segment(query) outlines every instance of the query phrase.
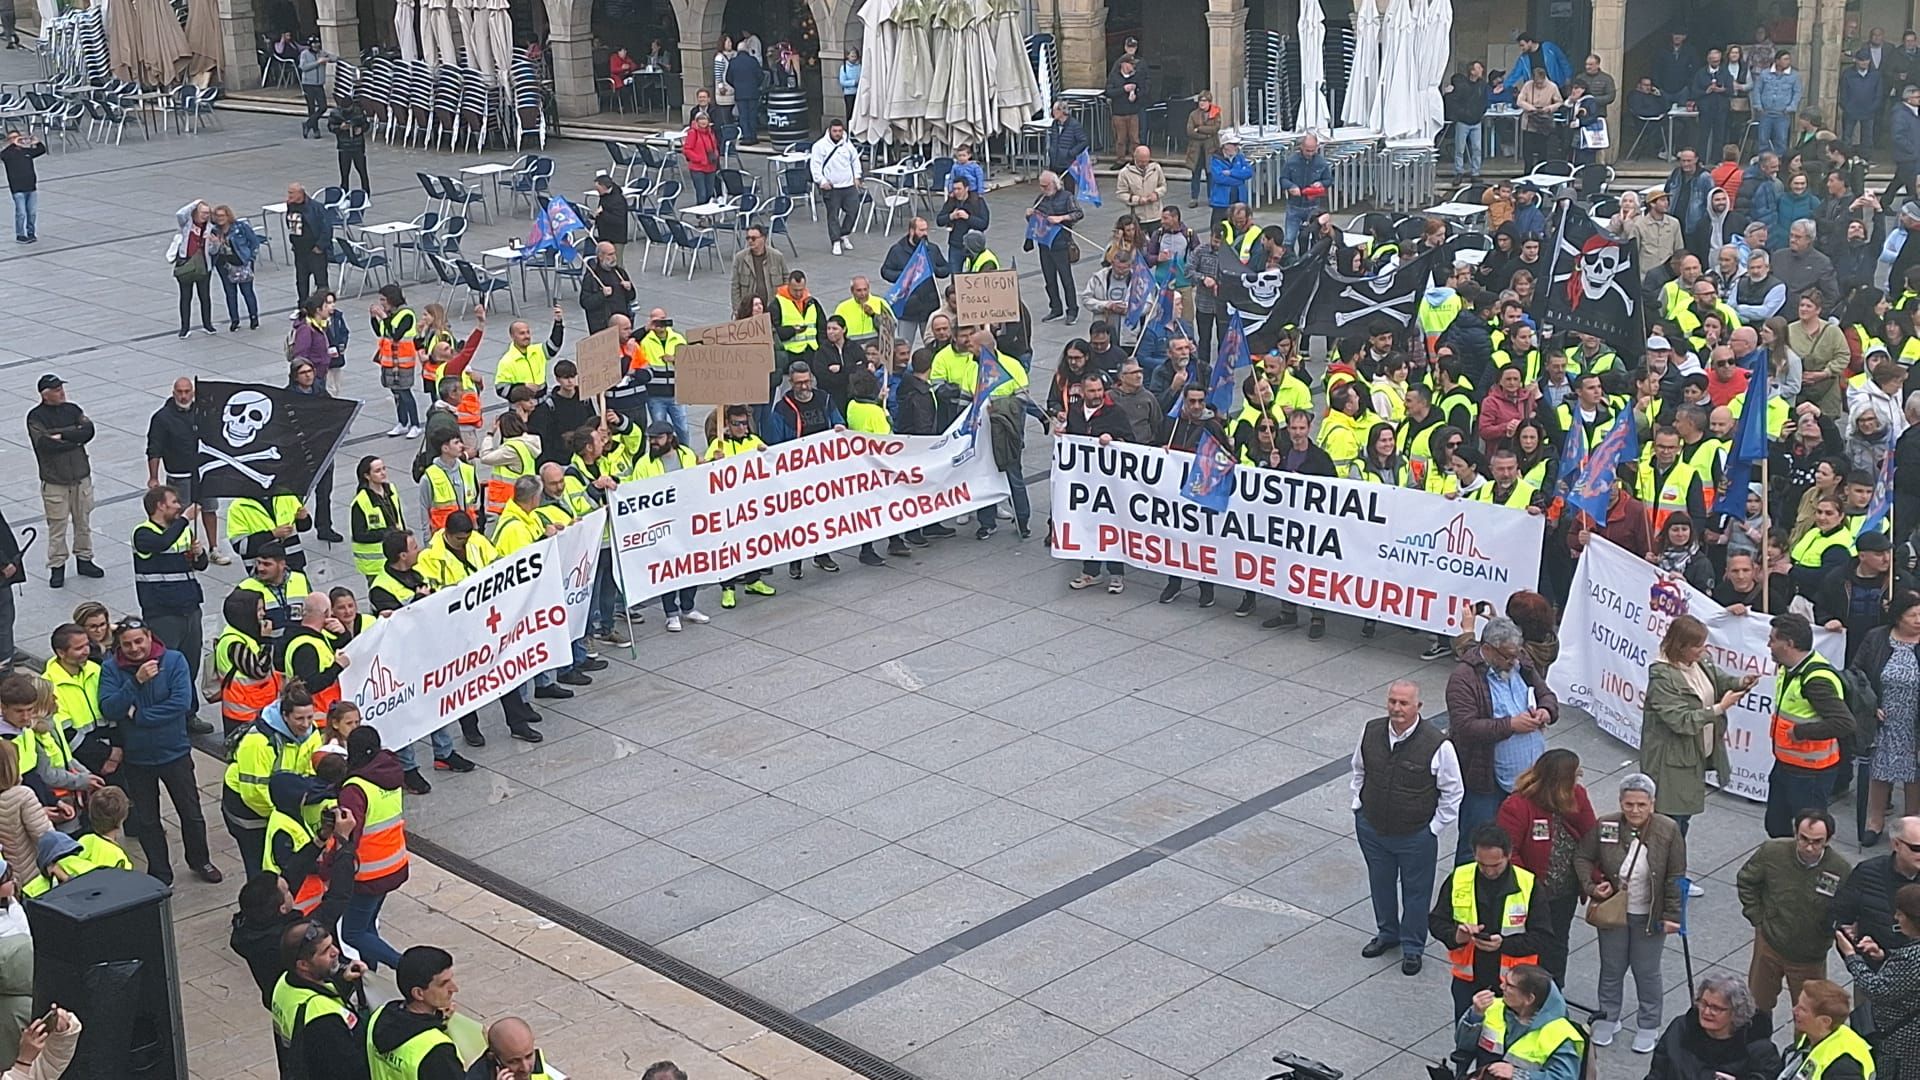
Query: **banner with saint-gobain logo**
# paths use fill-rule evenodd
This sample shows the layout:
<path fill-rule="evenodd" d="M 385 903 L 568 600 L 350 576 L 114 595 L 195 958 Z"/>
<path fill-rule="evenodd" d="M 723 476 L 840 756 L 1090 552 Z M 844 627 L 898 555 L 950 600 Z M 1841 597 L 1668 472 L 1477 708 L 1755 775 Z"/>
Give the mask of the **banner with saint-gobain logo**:
<path fill-rule="evenodd" d="M 1062 437 L 1056 440 L 1052 476 L 1053 555 L 1060 559 L 1122 563 L 1179 577 L 1271 595 L 1313 608 L 1445 633 L 1456 633 L 1464 606 L 1482 601 L 1501 611 L 1512 592 L 1537 589 L 1544 518 L 1523 510 L 1374 484 L 1238 465 L 1224 510 L 1216 511 L 1182 495 L 1192 454 L 1153 447 Z"/>
<path fill-rule="evenodd" d="M 605 521 L 605 511 L 597 511 L 573 525 L 486 566 L 454 586 L 434 593 L 380 620 L 344 648 L 350 663 L 342 678 L 343 692 L 358 703 L 364 721 L 377 727 L 387 748 L 398 749 L 498 698 L 535 674 L 570 662 L 570 642 L 584 632 Z"/>
<path fill-rule="evenodd" d="M 1728 713 L 1726 741 L 1731 777 L 1709 777 L 1725 791 L 1756 801 L 1766 800 L 1772 761 L 1770 729 L 1777 667 L 1767 647 L 1771 618 L 1762 612 L 1734 615 L 1676 575 L 1662 573 L 1642 559 L 1597 536 L 1581 556 L 1560 630 L 1562 652 L 1549 671 L 1549 685 L 1563 702 L 1589 710 L 1600 729 L 1636 748 L 1640 745 L 1648 667 L 1660 657 L 1659 645 L 1673 619 L 1690 614 L 1707 625 L 1707 659 L 1732 674 L 1758 676 L 1758 681 Z M 1815 649 L 1836 662 L 1844 657 L 1845 635 L 1815 626 Z"/>
<path fill-rule="evenodd" d="M 1009 495 L 1008 477 L 996 469 L 984 422 L 975 436 L 954 428 L 939 436 L 874 435 L 834 430 L 750 453 L 623 484 L 613 494 L 613 545 L 627 599 L 632 603 L 673 590 L 712 583 L 809 557 L 879 541 L 998 502 Z"/>

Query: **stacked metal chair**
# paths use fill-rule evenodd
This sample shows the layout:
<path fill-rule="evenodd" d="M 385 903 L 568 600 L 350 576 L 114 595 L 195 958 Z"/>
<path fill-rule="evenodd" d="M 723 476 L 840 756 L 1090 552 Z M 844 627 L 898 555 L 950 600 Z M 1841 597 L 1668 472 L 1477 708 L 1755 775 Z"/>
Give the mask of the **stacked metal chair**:
<path fill-rule="evenodd" d="M 361 79 L 361 68 L 356 64 L 344 60 L 334 63 L 332 94 L 333 101 L 342 102 L 356 99 L 359 94 L 359 83 Z M 362 101 L 362 108 L 366 109 L 366 103 Z"/>
<path fill-rule="evenodd" d="M 474 152 L 478 152 L 489 139 L 497 116 L 494 98 L 497 88 L 479 71 L 470 67 L 461 67 L 459 71 L 460 86 L 458 100 L 458 123 L 454 142 L 458 141 L 459 132 L 464 131 L 470 138 Z"/>
<path fill-rule="evenodd" d="M 540 149 L 544 149 L 548 128 L 540 70 L 536 63 L 526 58 L 522 51 L 516 50 L 515 58 L 510 68 L 508 93 L 513 125 L 513 145 L 516 150 L 521 148 L 529 135 L 537 136 Z"/>
<path fill-rule="evenodd" d="M 375 56 L 360 71 L 355 87 L 357 98 L 376 129 L 384 126 L 386 140 L 391 143 L 397 116 L 391 105 L 395 60 L 384 56 Z"/>
<path fill-rule="evenodd" d="M 431 70 L 428 123 L 422 139 L 422 146 L 437 147 L 443 134 L 447 137 L 450 152 L 457 137 L 460 115 L 460 68 L 443 65 Z"/>
<path fill-rule="evenodd" d="M 1292 79 L 1286 78 L 1285 65 L 1287 39 L 1275 31 L 1256 30 L 1247 32 L 1244 37 L 1247 83 L 1246 123 L 1259 126 L 1290 125 L 1298 102 L 1298 76 L 1296 62 Z"/>

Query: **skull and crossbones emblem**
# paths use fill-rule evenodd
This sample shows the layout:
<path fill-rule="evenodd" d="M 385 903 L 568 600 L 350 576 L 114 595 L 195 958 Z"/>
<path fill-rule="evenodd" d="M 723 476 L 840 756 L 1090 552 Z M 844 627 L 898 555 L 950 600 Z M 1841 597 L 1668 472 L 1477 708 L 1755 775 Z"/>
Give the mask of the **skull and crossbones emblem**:
<path fill-rule="evenodd" d="M 1397 268 L 1389 268 L 1342 289 L 1340 295 L 1359 304 L 1355 310 L 1338 312 L 1334 317 L 1335 325 L 1342 327 L 1378 315 L 1386 315 L 1404 326 L 1410 317 L 1412 309 L 1418 298 L 1418 291 L 1396 290 L 1398 278 Z M 1365 288 L 1355 288 L 1356 284 Z"/>
<path fill-rule="evenodd" d="M 225 403 L 220 416 L 222 434 L 233 451 L 241 451 L 254 442 L 272 421 L 274 410 L 273 400 L 258 391 L 243 390 L 235 393 Z M 201 439 L 198 450 L 213 458 L 200 466 L 199 475 L 204 478 L 209 472 L 230 467 L 263 488 L 271 486 L 272 477 L 250 466 L 248 462 L 280 460 L 280 450 L 274 446 L 249 453 L 237 454 L 223 451 Z"/>
<path fill-rule="evenodd" d="M 1588 239 L 1575 256 L 1573 267 L 1566 276 L 1569 308 L 1578 308 L 1586 298 L 1598 298 L 1611 294 L 1617 295 L 1629 315 L 1634 311 L 1634 298 L 1618 279 L 1627 267 L 1626 255 L 1619 244 L 1604 236 L 1597 235 Z"/>

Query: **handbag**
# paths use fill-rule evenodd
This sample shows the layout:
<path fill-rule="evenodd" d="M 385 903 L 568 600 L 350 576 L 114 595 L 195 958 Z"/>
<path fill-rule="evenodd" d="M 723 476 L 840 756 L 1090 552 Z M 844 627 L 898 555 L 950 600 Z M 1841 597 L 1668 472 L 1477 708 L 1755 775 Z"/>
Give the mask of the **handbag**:
<path fill-rule="evenodd" d="M 176 280 L 192 283 L 197 283 L 211 277 L 204 249 L 201 249 L 175 260 L 173 274 Z"/>
<path fill-rule="evenodd" d="M 1627 902 L 1627 883 L 1634 863 L 1645 850 L 1645 845 L 1640 843 L 1635 845 L 1632 855 L 1620 874 L 1620 883 L 1611 896 L 1599 901 L 1590 901 L 1585 912 L 1585 921 L 1591 926 L 1601 929 L 1616 929 L 1626 927 L 1628 917 Z"/>
<path fill-rule="evenodd" d="M 1600 119 L 1591 125 L 1580 127 L 1578 140 L 1580 149 L 1607 149 L 1610 145 L 1610 137 L 1604 119 Z"/>
<path fill-rule="evenodd" d="M 1067 259 L 1070 264 L 1079 262 L 1082 254 L 1076 240 L 1070 239 L 1067 248 Z"/>

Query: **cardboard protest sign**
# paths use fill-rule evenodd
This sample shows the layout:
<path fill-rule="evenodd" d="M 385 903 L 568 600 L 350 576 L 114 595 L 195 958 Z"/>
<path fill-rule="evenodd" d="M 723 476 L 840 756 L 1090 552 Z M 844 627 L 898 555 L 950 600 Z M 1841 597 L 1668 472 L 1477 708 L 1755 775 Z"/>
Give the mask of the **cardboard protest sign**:
<path fill-rule="evenodd" d="M 693 329 L 686 333 L 688 344 L 677 350 L 673 357 L 677 400 L 684 404 L 722 405 L 735 403 L 764 404 L 771 399 L 774 339 L 770 316 L 764 314 Z"/>
<path fill-rule="evenodd" d="M 958 321 L 964 325 L 993 324 L 1018 321 L 1020 314 L 1018 274 L 1015 270 L 998 270 L 985 272 L 954 275 L 952 279 Z"/>
<path fill-rule="evenodd" d="M 618 329 L 609 327 L 586 337 L 576 349 L 575 360 L 579 373 L 579 390 L 581 398 L 589 399 L 604 393 L 618 383 L 625 373 Z"/>

